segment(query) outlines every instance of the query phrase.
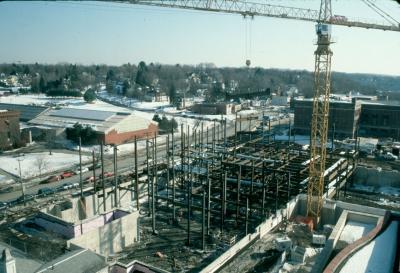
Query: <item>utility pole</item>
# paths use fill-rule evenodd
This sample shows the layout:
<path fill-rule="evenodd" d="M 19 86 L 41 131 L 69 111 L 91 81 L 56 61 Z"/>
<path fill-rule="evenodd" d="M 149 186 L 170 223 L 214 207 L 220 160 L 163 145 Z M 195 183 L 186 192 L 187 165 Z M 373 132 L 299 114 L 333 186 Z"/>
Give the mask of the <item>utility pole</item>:
<path fill-rule="evenodd" d="M 150 183 L 151 185 L 150 178 L 150 173 L 149 156 L 149 140 L 147 136 L 146 143 L 146 157 L 147 177 L 147 187 L 148 203 L 148 207 L 149 211 L 148 212 L 148 216 L 150 216 L 151 212 L 151 203 L 150 198 L 151 200 L 150 191 Z"/>
<path fill-rule="evenodd" d="M 135 135 L 135 156 L 134 154 L 135 160 L 135 184 L 136 198 L 136 202 L 137 210 L 141 209 L 140 208 L 139 197 L 139 188 L 138 171 L 138 159 L 137 142 L 137 138 Z"/>
<path fill-rule="evenodd" d="M 21 162 L 21 161 L 25 160 L 20 158 L 22 156 L 19 156 L 17 160 L 18 161 L 19 169 L 19 179 L 20 181 L 22 194 L 24 206 L 26 205 L 25 195 L 25 191 L 24 186 L 22 179 Z"/>
<path fill-rule="evenodd" d="M 157 235 L 158 233 L 156 229 L 155 208 L 156 204 L 155 195 L 155 191 L 157 187 L 157 171 L 156 152 L 156 133 L 154 137 L 153 148 L 153 167 L 152 188 L 152 213 L 152 229 L 153 235 Z"/>
<path fill-rule="evenodd" d="M 114 160 L 113 164 L 114 168 L 114 207 L 117 207 L 118 205 L 118 197 L 117 193 L 118 185 L 117 168 L 117 147 L 114 143 L 113 150 Z"/>
<path fill-rule="evenodd" d="M 79 137 L 79 163 L 80 169 L 79 173 L 80 177 L 80 196 L 83 200 L 83 189 L 82 172 L 82 164 L 81 147 L 81 137 Z"/>
<path fill-rule="evenodd" d="M 103 140 L 100 145 L 101 167 L 101 180 L 102 184 L 103 202 L 103 207 L 104 213 L 106 210 L 106 196 L 105 189 L 104 172 L 104 154 L 103 147 L 104 145 Z"/>
<path fill-rule="evenodd" d="M 96 175 L 96 170 L 95 172 L 96 166 L 95 156 L 95 152 L 96 151 L 92 150 L 92 161 L 93 175 L 94 191 L 95 198 L 97 196 L 96 194 L 97 190 Z"/>

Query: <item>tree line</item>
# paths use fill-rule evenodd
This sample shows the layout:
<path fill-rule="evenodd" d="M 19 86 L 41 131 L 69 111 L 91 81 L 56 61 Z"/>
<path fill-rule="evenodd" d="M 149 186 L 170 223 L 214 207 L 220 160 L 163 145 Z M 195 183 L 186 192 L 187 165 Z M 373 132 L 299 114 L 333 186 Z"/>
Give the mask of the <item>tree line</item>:
<path fill-rule="evenodd" d="M 266 69 L 258 67 L 251 68 L 241 67 L 237 68 L 217 67 L 211 64 L 189 65 L 167 65 L 155 63 L 146 64 L 143 60 L 137 64 L 128 63 L 120 66 L 101 65 L 55 64 L 0 64 L 0 75 L 28 75 L 30 79 L 31 93 L 45 93 L 49 95 L 66 95 L 62 92 L 68 92 L 68 95 L 76 95 L 89 88 L 97 90 L 101 83 L 106 85 L 106 89 L 110 92 L 118 92 L 128 97 L 143 99 L 149 94 L 162 92 L 169 96 L 171 101 L 175 102 L 182 96 L 188 97 L 198 95 L 201 90 L 209 101 L 224 99 L 230 95 L 241 96 L 241 94 L 258 93 L 256 92 L 269 94 L 282 92 L 293 86 L 297 88 L 300 94 L 310 98 L 313 94 L 313 73 L 305 70 Z M 331 93 L 346 93 L 354 91 L 366 94 L 375 94 L 377 90 L 386 91 L 400 91 L 400 77 L 365 74 L 353 74 L 333 72 Z M 120 90 L 116 90 L 115 86 L 120 86 Z"/>

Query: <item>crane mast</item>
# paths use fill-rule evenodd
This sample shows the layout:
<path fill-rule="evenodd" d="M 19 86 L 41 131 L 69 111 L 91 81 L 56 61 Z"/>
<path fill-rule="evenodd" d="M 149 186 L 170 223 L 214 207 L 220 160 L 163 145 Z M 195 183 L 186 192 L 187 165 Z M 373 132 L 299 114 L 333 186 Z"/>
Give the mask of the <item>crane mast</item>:
<path fill-rule="evenodd" d="M 318 37 L 317 42 L 317 48 L 315 52 L 314 88 L 313 109 L 311 127 L 310 160 L 309 171 L 309 176 L 307 192 L 307 216 L 311 217 L 318 223 L 321 211 L 323 203 L 324 178 L 326 158 L 326 148 L 328 131 L 329 109 L 329 101 L 331 82 L 331 58 L 333 54 L 330 48 L 331 40 L 331 26 L 324 23 L 332 15 L 331 8 L 331 0 L 322 0 L 321 4 L 318 24 L 316 26 L 316 32 Z"/>

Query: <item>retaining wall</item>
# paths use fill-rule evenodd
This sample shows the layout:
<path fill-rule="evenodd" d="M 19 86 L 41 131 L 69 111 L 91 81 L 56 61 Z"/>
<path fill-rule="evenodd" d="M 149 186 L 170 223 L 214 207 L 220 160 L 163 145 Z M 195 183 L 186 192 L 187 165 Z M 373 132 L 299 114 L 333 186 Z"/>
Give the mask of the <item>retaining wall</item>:
<path fill-rule="evenodd" d="M 136 242 L 138 238 L 137 220 L 140 212 L 134 212 L 99 227 L 95 227 L 81 235 L 74 238 L 68 241 L 66 245 L 72 244 L 77 245 L 83 248 L 87 248 L 97 253 L 107 256 L 120 251 Z"/>
<path fill-rule="evenodd" d="M 80 196 L 70 198 L 66 203 L 70 203 L 67 207 L 64 203 L 57 205 L 50 206 L 42 210 L 44 212 L 58 217 L 66 221 L 71 223 L 86 219 L 100 214 L 106 212 L 112 211 L 114 207 L 115 201 L 115 197 L 111 187 L 105 189 L 106 195 L 106 210 L 104 210 L 103 203 L 103 198 L 95 195 L 88 195 L 81 199 Z M 132 201 L 134 197 L 134 193 L 128 190 L 121 189 L 117 191 L 118 201 L 118 207 L 127 207 L 136 202 Z M 132 182 L 126 182 L 119 185 L 122 187 L 128 187 Z M 97 193 L 102 195 L 102 190 Z"/>
<path fill-rule="evenodd" d="M 288 219 L 292 217 L 295 213 L 297 209 L 298 200 L 299 196 L 287 203 L 287 207 L 278 211 L 276 216 L 272 216 L 259 225 L 256 229 L 254 233 L 249 234 L 243 238 L 230 248 L 224 253 L 202 270 L 201 269 L 200 273 L 210 273 L 215 272 L 218 270 L 230 260 L 245 248 L 253 241 L 259 239 L 265 235 L 278 225 L 284 218 Z"/>
<path fill-rule="evenodd" d="M 400 188 L 400 173 L 397 171 L 387 171 L 383 170 L 379 171 L 377 169 L 358 166 L 354 173 L 353 178 L 354 183 L 361 184 L 369 186 L 374 186 L 378 187 L 385 186 L 396 187 Z"/>
<path fill-rule="evenodd" d="M 349 257 L 350 257 L 356 252 L 373 240 L 380 233 L 385 229 L 390 218 L 390 212 L 386 210 L 384 217 L 381 217 L 377 224 L 375 228 L 366 235 L 362 237 L 353 243 L 344 248 L 342 251 L 340 251 L 328 265 L 323 272 L 326 273 L 333 273 L 337 272 L 342 267 Z"/>

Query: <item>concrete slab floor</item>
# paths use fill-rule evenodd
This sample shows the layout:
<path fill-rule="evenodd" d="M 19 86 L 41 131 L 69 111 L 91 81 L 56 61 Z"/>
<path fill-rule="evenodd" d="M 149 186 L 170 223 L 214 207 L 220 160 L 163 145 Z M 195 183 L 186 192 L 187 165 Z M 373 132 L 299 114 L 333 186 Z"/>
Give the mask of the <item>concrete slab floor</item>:
<path fill-rule="evenodd" d="M 222 245 L 219 240 L 214 239 L 210 235 L 206 241 L 206 251 L 203 252 L 201 242 L 201 225 L 199 220 L 201 215 L 199 212 L 194 212 L 192 219 L 196 219 L 196 221 L 191 221 L 191 247 L 187 247 L 187 221 L 184 217 L 179 223 L 171 224 L 170 213 L 169 211 L 160 212 L 160 207 L 157 210 L 156 227 L 158 235 L 152 235 L 152 224 L 151 217 L 143 216 L 139 219 L 140 238 L 140 242 L 126 249 L 115 258 L 124 263 L 128 263 L 133 260 L 137 260 L 156 267 L 172 272 L 198 272 L 228 249 L 228 245 Z M 230 229 L 223 232 L 229 237 L 241 233 L 236 229 Z M 215 228 L 215 223 L 210 233 L 215 235 L 219 234 L 219 228 Z"/>
<path fill-rule="evenodd" d="M 256 269 L 257 265 L 261 264 L 270 257 L 275 253 L 271 253 L 275 248 L 274 239 L 280 236 L 283 236 L 283 233 L 271 233 L 273 234 L 268 234 L 256 242 L 247 249 L 241 253 L 231 262 L 220 270 L 219 273 L 234 273 L 255 272 L 259 272 Z M 262 272 L 265 272 L 269 269 L 264 267 Z M 277 250 L 276 252 L 279 256 L 280 253 Z M 275 259 L 273 262 L 277 261 Z"/>

